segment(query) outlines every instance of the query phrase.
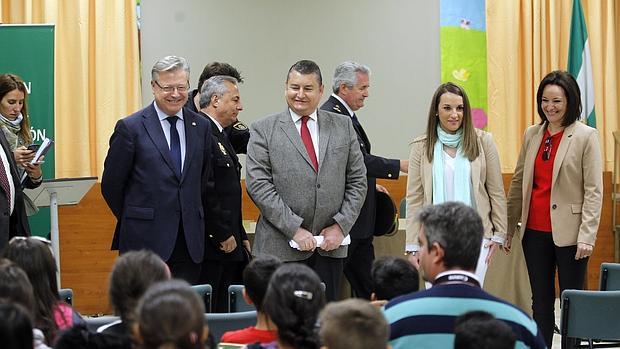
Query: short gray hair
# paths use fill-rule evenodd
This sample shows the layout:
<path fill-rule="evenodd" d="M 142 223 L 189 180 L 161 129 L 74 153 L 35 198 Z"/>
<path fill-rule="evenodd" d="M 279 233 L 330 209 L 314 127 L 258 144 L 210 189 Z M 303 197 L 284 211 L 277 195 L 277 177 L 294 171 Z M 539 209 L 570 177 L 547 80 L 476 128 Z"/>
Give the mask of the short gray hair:
<path fill-rule="evenodd" d="M 199 102 L 200 108 L 204 108 L 210 105 L 212 97 L 216 95 L 220 97 L 224 95 L 228 91 L 228 87 L 226 86 L 225 82 L 229 82 L 235 86 L 237 86 L 237 79 L 233 77 L 229 76 L 222 75 L 218 75 L 210 78 L 205 81 L 201 87 L 200 96 Z"/>
<path fill-rule="evenodd" d="M 467 271 L 471 271 L 475 270 L 480 252 L 480 245 L 482 241 L 484 228 L 480 217 L 476 210 L 460 202 L 447 202 L 440 204 L 427 206 L 420 211 L 417 217 L 423 228 L 423 231 L 427 240 L 427 248 L 429 251 L 433 243 L 437 242 L 444 250 L 444 266 L 447 268 L 459 267 Z"/>
<path fill-rule="evenodd" d="M 334 93 L 339 93 L 340 85 L 343 84 L 349 88 L 353 88 L 357 82 L 357 73 L 369 75 L 371 74 L 370 68 L 367 66 L 356 62 L 350 61 L 346 61 L 337 66 L 334 73 L 333 90 Z"/>
<path fill-rule="evenodd" d="M 185 58 L 177 56 L 166 56 L 157 61 L 153 66 L 151 73 L 151 77 L 154 82 L 159 78 L 159 73 L 164 72 L 182 70 L 186 72 L 189 79 L 190 72 L 190 68 L 189 64 Z"/>

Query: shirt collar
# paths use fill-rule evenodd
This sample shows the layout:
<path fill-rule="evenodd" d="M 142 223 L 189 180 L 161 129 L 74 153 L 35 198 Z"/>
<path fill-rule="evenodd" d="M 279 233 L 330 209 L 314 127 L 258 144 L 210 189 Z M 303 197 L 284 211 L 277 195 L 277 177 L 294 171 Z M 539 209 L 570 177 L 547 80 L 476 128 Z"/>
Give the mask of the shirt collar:
<path fill-rule="evenodd" d="M 294 112 L 293 110 L 289 108 L 289 111 L 292 119 L 294 123 L 297 123 L 302 117 Z M 316 122 L 318 119 L 318 117 L 317 110 L 315 110 L 309 115 L 308 115 L 310 118 Z"/>
<path fill-rule="evenodd" d="M 349 114 L 349 116 L 353 116 L 354 114 L 354 113 L 350 107 L 348 105 L 342 98 L 337 95 L 333 93 L 331 95 L 343 104 L 347 110 Z"/>
<path fill-rule="evenodd" d="M 223 130 L 223 128 L 219 122 L 214 118 L 210 115 L 206 113 L 202 112 L 206 115 L 214 122 L 220 132 L 224 131 Z"/>
<path fill-rule="evenodd" d="M 166 118 L 170 116 L 171 115 L 168 115 L 159 108 L 156 102 L 157 101 L 153 101 L 153 104 L 159 119 L 161 121 L 165 120 Z M 179 119 L 183 120 L 184 119 L 183 114 L 183 108 L 182 108 L 175 114 Z"/>
<path fill-rule="evenodd" d="M 457 274 L 463 274 L 467 276 L 472 278 L 480 283 L 480 281 L 476 275 L 475 274 L 468 271 L 462 270 L 447 270 L 449 271 L 445 271 L 438 274 L 435 279 L 437 279 L 441 277 L 446 275 Z"/>

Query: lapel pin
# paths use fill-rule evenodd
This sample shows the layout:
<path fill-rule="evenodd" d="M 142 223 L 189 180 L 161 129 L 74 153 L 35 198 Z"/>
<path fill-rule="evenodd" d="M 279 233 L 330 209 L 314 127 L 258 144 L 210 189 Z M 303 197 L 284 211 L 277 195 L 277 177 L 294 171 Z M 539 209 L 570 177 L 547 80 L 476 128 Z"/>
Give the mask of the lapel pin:
<path fill-rule="evenodd" d="M 196 122 L 192 122 L 192 126 L 196 126 Z"/>

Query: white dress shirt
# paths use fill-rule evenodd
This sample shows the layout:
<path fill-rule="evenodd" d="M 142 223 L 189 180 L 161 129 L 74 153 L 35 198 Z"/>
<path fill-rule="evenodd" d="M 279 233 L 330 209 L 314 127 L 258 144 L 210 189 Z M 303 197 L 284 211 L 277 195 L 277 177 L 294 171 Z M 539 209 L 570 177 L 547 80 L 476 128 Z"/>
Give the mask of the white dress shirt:
<path fill-rule="evenodd" d="M 186 141 L 184 123 L 183 109 L 175 114 L 179 119 L 176 123 L 176 128 L 179 134 L 181 157 L 181 172 L 183 169 L 185 159 L 186 147 Z M 170 123 L 165 119 L 170 116 L 165 113 L 158 107 L 156 102 L 153 102 L 155 109 L 159 119 L 169 148 L 170 148 Z"/>
<path fill-rule="evenodd" d="M 309 115 L 309 119 L 307 123 L 307 126 L 309 130 L 313 144 L 314 149 L 318 163 L 320 163 L 319 154 L 319 138 L 318 119 L 318 115 L 316 110 Z M 302 116 L 297 115 L 294 111 L 289 108 L 290 114 L 298 132 L 299 132 L 301 136 L 301 128 L 302 122 L 301 120 Z"/>

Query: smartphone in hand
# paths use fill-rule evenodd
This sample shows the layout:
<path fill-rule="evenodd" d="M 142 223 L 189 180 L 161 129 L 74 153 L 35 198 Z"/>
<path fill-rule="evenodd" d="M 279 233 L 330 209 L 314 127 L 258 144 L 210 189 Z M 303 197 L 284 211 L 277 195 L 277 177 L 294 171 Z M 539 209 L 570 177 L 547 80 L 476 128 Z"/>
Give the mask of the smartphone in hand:
<path fill-rule="evenodd" d="M 27 148 L 27 149 L 35 152 L 39 149 L 40 145 L 41 144 L 30 144 Z"/>

